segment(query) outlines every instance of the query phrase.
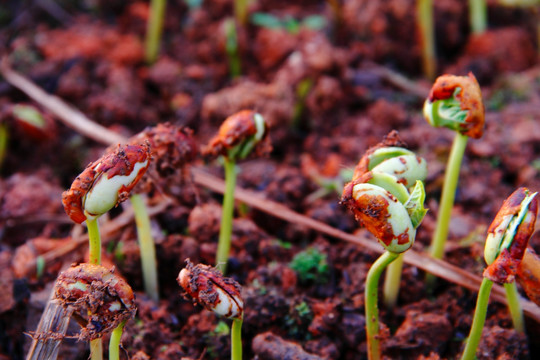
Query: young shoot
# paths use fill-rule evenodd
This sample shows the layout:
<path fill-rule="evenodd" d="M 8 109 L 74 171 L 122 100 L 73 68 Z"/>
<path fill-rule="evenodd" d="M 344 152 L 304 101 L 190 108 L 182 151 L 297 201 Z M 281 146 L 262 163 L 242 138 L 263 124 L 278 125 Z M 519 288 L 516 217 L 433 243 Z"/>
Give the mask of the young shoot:
<path fill-rule="evenodd" d="M 155 302 L 159 301 L 158 273 L 154 240 L 151 232 L 150 217 L 147 210 L 144 193 L 153 192 L 156 188 L 163 192 L 170 188 L 169 182 L 178 182 L 178 177 L 183 176 L 178 172 L 183 172 L 186 165 L 194 159 L 197 155 L 195 142 L 189 129 L 183 128 L 167 123 L 162 123 L 154 127 L 148 128 L 128 140 L 130 144 L 148 143 L 152 151 L 152 161 L 147 171 L 147 175 L 144 180 L 140 182 L 133 192 L 130 199 L 134 212 L 138 237 L 145 293 Z"/>
<path fill-rule="evenodd" d="M 431 81 L 435 76 L 436 72 L 437 58 L 435 48 L 435 35 L 433 15 L 433 0 L 416 0 L 416 10 L 422 50 L 422 62 L 424 74 Z"/>
<path fill-rule="evenodd" d="M 147 145 L 119 145 L 115 151 L 107 153 L 98 160 L 89 164 L 83 172 L 73 182 L 70 189 L 61 194 L 65 211 L 74 222 L 79 223 L 86 221 L 89 239 L 89 263 L 97 265 L 101 264 L 101 240 L 97 218 L 128 198 L 130 192 L 145 173 L 150 163 L 150 153 Z M 91 340 L 92 359 L 101 359 L 101 338 Z"/>
<path fill-rule="evenodd" d="M 166 7 L 166 0 L 151 0 L 150 12 L 147 27 L 145 43 L 145 57 L 147 64 L 151 65 L 156 61 L 159 51 L 165 13 Z"/>
<path fill-rule="evenodd" d="M 476 350 L 480 341 L 485 320 L 490 293 L 493 283 L 504 284 L 506 289 L 509 307 L 517 331 L 524 332 L 523 317 L 516 289 L 509 286 L 514 283 L 515 277 L 526 250 L 528 242 L 534 231 L 538 208 L 537 192 L 531 193 L 527 188 L 519 188 L 506 199 L 489 228 L 484 251 L 484 256 L 487 266 L 483 274 L 484 278 L 479 290 L 473 321 L 468 339 L 461 360 L 471 360 L 475 358 Z"/>
<path fill-rule="evenodd" d="M 423 184 L 417 177 L 425 177 L 426 171 L 424 160 L 416 157 L 410 159 L 409 166 L 405 166 L 405 170 L 396 164 L 386 164 L 387 161 L 405 164 L 409 162 L 399 158 L 403 156 L 409 156 L 408 150 L 397 147 L 384 147 L 384 142 L 366 152 L 357 166 L 352 181 L 345 186 L 343 191 L 342 202 L 354 213 L 356 218 L 372 233 L 386 250 L 372 266 L 367 274 L 365 297 L 366 328 L 368 345 L 368 359 L 373 360 L 381 359 L 381 353 L 379 337 L 378 300 L 377 292 L 379 279 L 385 268 L 398 258 L 413 245 L 416 234 L 416 230 L 427 211 L 423 206 L 425 195 Z M 412 186 L 409 182 L 415 179 L 414 188 L 410 194 L 405 185 Z M 403 177 L 396 177 L 390 174 L 397 174 L 402 170 Z M 385 141 L 390 142 L 390 135 Z M 398 281 L 394 286 L 400 285 Z M 378 167 L 381 172 L 377 172 Z"/>
<path fill-rule="evenodd" d="M 107 333 L 134 317 L 136 310 L 132 289 L 124 280 L 113 272 L 100 265 L 84 263 L 70 268 L 59 275 L 54 288 L 53 295 L 44 312 L 36 331 L 32 336 L 33 340 L 27 359 L 55 359 L 58 354 L 61 340 L 65 335 L 70 318 L 75 318 L 82 328 L 78 336 L 80 340 L 92 342 L 91 349 L 101 349 L 101 341 L 97 342 Z M 114 354 L 109 359 L 118 360 L 118 356 L 114 356 L 115 350 L 118 354 L 118 344 L 114 350 L 112 345 L 110 351 Z M 101 358 L 101 351 L 97 357 L 95 350 L 91 358 Z"/>
<path fill-rule="evenodd" d="M 83 172 L 73 182 L 70 189 L 62 193 L 62 201 L 66 212 L 73 221 L 80 224 L 86 220 L 90 241 L 90 263 L 101 264 L 101 246 L 97 218 L 127 199 L 130 192 L 144 174 L 150 163 L 149 147 L 145 145 L 129 145 L 123 146 L 119 145 L 115 151 L 107 153 L 98 160 L 89 164 Z"/>
<path fill-rule="evenodd" d="M 345 187 L 342 201 L 353 211 L 356 216 L 375 237 L 386 250 L 371 267 L 367 276 L 365 288 L 365 312 L 368 349 L 368 359 L 373 360 L 381 359 L 378 307 L 378 297 L 377 292 L 379 279 L 385 268 L 413 245 L 416 234 L 416 227 L 412 220 L 407 209 L 393 194 L 379 186 L 364 183 L 354 185 Z M 417 203 L 414 208 L 423 208 L 423 204 Z M 416 184 L 422 184 L 419 180 Z"/>
<path fill-rule="evenodd" d="M 456 192 L 460 168 L 468 138 L 478 139 L 483 135 L 484 127 L 484 108 L 480 88 L 473 74 L 469 72 L 468 76 L 443 75 L 436 79 L 429 96 L 424 105 L 423 114 L 430 125 L 437 127 L 445 127 L 455 131 L 456 133 L 448 161 L 444 181 L 436 227 L 431 243 L 430 255 L 440 260 L 443 256 L 449 229 L 449 225 Z M 428 282 L 433 282 L 434 277 L 428 277 Z"/>
<path fill-rule="evenodd" d="M 234 192 L 236 180 L 236 171 L 235 166 L 237 161 L 247 158 L 249 156 L 262 156 L 270 153 L 271 147 L 268 136 L 268 127 L 262 115 L 250 110 L 243 110 L 229 117 L 224 121 L 215 137 L 211 139 L 204 152 L 208 157 L 215 157 L 222 154 L 224 160 L 226 189 L 224 195 L 222 217 L 216 259 L 216 265 L 225 273 L 231 245 L 232 225 L 234 206 Z"/>
<path fill-rule="evenodd" d="M 427 165 L 425 160 L 417 156 L 410 150 L 397 146 L 401 143 L 396 133 L 392 132 L 383 142 L 368 150 L 356 167 L 351 184 L 356 184 L 364 182 L 381 187 L 389 192 L 394 196 L 406 207 L 415 227 L 421 222 L 427 210 L 422 207 L 412 209 L 417 204 L 423 204 L 425 196 L 423 186 L 417 185 L 417 181 L 423 181 L 427 175 Z M 400 256 L 390 264 L 386 272 L 383 292 L 385 305 L 389 308 L 393 308 L 397 302 L 403 264 L 403 256 Z"/>
<path fill-rule="evenodd" d="M 220 316 L 234 320 L 233 321 L 231 336 L 231 360 L 242 360 L 242 352 L 241 329 L 243 319 L 243 311 L 244 303 L 241 294 L 242 288 L 235 280 L 223 276 L 220 271 L 209 266 L 200 264 L 194 265 L 187 259 L 187 264 L 185 268 L 180 271 L 177 280 L 180 286 L 184 289 L 186 298 L 191 298 L 194 302 L 199 304 Z"/>

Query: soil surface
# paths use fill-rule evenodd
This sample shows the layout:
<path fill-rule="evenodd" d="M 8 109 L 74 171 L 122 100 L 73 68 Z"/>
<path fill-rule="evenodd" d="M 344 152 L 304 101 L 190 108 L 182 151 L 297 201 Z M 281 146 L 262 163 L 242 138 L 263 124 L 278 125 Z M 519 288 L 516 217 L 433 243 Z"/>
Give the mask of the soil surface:
<path fill-rule="evenodd" d="M 345 1 L 250 1 L 248 22 L 236 32 L 241 75 L 231 79 L 225 29 L 233 16 L 233 0 L 168 1 L 159 57 L 151 66 L 144 61 L 144 40 L 149 12 L 148 1 L 5 1 L 0 7 L 0 52 L 15 69 L 49 93 L 60 97 L 97 123 L 128 137 L 164 122 L 191 129 L 196 151 L 189 162 L 168 160 L 155 165 L 160 178 L 144 189 L 152 214 L 151 228 L 156 241 L 160 292 L 159 304 L 144 295 L 136 228 L 127 201 L 101 218 L 104 263 L 126 279 L 136 294 L 137 315 L 125 325 L 122 359 L 214 359 L 230 357 L 230 322 L 184 299 L 176 278 L 188 258 L 194 263 L 214 264 L 220 223 L 222 195 L 194 181 L 192 169 L 223 177 L 222 162 L 202 157 L 201 152 L 227 116 L 244 109 L 256 110 L 270 123 L 271 154 L 238 162 L 238 187 L 251 190 L 292 210 L 360 238 L 376 241 L 338 201 L 345 181 L 364 152 L 395 129 L 407 146 L 428 162 L 426 206 L 430 209 L 418 232 L 413 249 L 423 254 L 428 248 L 435 225 L 445 168 L 454 135 L 450 130 L 432 127 L 422 118 L 422 106 L 433 80 L 424 76 L 413 0 Z M 475 74 L 481 86 L 486 110 L 486 126 L 483 138 L 468 142 L 459 180 L 445 260 L 479 277 L 484 269 L 483 250 L 486 230 L 505 198 L 521 185 L 540 192 L 540 71 L 538 33 L 539 7 L 506 7 L 488 0 L 488 31 L 471 35 L 466 0 L 434 1 L 438 73 Z M 236 201 L 228 274 L 242 285 L 244 300 L 243 348 L 245 359 L 366 359 L 364 281 L 377 253 Z M 55 114 L 0 78 L 0 125 L 9 139 L 0 169 L 0 359 L 23 359 L 59 272 L 88 258 L 84 227 L 73 223 L 64 212 L 60 196 L 87 164 L 99 158 L 110 144 L 95 141 L 64 125 Z M 390 359 L 454 359 L 460 355 L 469 332 L 477 293 L 440 278 L 431 293 L 425 287 L 425 272 L 405 264 L 398 304 L 393 310 L 380 305 L 383 355 Z M 482 359 L 540 359 L 540 323 L 527 316 L 527 335 L 516 333 L 505 305 L 491 300 L 477 358 Z M 60 349 L 60 359 L 88 359 L 88 343 L 76 339 L 81 328 L 73 320 Z M 16 105 L 28 106 L 41 114 L 42 122 L 36 127 L 17 117 Z M 311 259 L 304 271 L 290 264 L 303 251 Z M 540 253 L 540 231 L 530 239 L 530 247 Z"/>

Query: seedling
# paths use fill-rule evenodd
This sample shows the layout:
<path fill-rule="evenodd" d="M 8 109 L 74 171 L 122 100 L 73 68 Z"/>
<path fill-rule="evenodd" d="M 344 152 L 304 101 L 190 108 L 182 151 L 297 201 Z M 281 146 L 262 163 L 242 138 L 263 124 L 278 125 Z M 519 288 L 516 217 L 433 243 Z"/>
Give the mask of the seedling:
<path fill-rule="evenodd" d="M 77 338 L 84 341 L 90 341 L 93 354 L 99 354 L 101 359 L 101 352 L 96 350 L 101 348 L 101 342 L 96 342 L 105 334 L 114 329 L 113 334 L 129 319 L 135 315 L 136 309 L 132 290 L 123 279 L 104 267 L 99 265 L 85 263 L 72 267 L 60 274 L 55 284 L 52 298 L 47 305 L 36 331 L 32 336 L 33 340 L 27 359 L 56 359 L 61 341 L 65 337 L 70 318 L 76 319 L 82 328 Z M 109 359 L 118 360 L 118 343 L 111 343 Z"/>
<path fill-rule="evenodd" d="M 504 284 L 510 309 L 516 330 L 524 332 L 522 311 L 520 307 L 514 280 L 520 264 L 523 258 L 530 238 L 533 234 L 538 210 L 538 204 L 537 193 L 531 193 L 527 188 L 519 188 L 506 199 L 489 228 L 484 252 L 484 256 L 487 266 L 483 273 L 484 277 L 479 290 L 475 312 L 469 336 L 462 356 L 462 360 L 474 359 L 481 336 L 486 316 L 488 302 L 493 283 Z"/>
<path fill-rule="evenodd" d="M 179 284 L 186 292 L 185 296 L 222 317 L 233 319 L 231 335 L 231 360 L 242 360 L 242 351 L 241 330 L 243 319 L 243 309 L 244 303 L 241 294 L 241 286 L 231 278 L 224 277 L 217 268 L 213 268 L 209 266 L 200 264 L 194 265 L 187 259 L 187 263 L 186 268 L 182 269 L 179 274 L 177 280 Z"/>
<path fill-rule="evenodd" d="M 356 166 L 350 186 L 365 182 L 374 185 L 379 186 L 393 194 L 399 202 L 406 206 L 411 216 L 419 217 L 418 224 L 428 210 L 422 208 L 416 209 L 408 208 L 414 204 L 423 204 L 425 196 L 422 183 L 417 181 L 423 181 L 427 175 L 427 165 L 425 159 L 416 156 L 412 151 L 394 145 L 401 145 L 397 133 L 393 132 L 383 142 L 369 149 Z M 391 263 L 387 271 L 384 286 L 384 302 L 388 308 L 393 308 L 397 301 L 403 264 L 403 256 L 399 256 L 396 260 Z"/>
<path fill-rule="evenodd" d="M 69 190 L 63 193 L 62 200 L 66 213 L 74 222 L 79 223 L 86 221 L 89 239 L 89 263 L 97 265 L 101 264 L 101 238 L 97 218 L 128 198 L 130 192 L 147 170 L 150 162 L 149 149 L 147 145 L 130 145 L 120 146 L 113 152 L 109 152 L 95 162 L 89 164 L 86 168 L 75 180 Z M 101 359 L 101 339 L 99 338 L 91 341 L 92 359 Z"/>
<path fill-rule="evenodd" d="M 424 75 L 430 80 L 434 78 L 436 73 L 436 65 L 437 59 L 435 49 L 435 39 L 433 19 L 433 5 L 432 0 L 419 0 L 416 2 L 417 10 L 417 14 L 422 50 L 422 56 Z"/>
<path fill-rule="evenodd" d="M 386 267 L 412 246 L 415 239 L 416 229 L 423 217 L 418 218 L 409 214 L 409 210 L 390 192 L 379 186 L 365 183 L 354 184 L 350 183 L 344 189 L 343 202 L 354 212 L 356 217 L 364 224 L 368 231 L 375 235 L 379 242 L 387 250 L 375 262 L 369 270 L 366 281 L 365 302 L 365 312 L 368 349 L 368 356 L 370 360 L 376 360 L 381 358 L 379 335 L 378 296 L 377 292 L 379 278 Z M 414 198 L 414 190 L 410 200 L 415 202 L 414 207 L 418 209 L 423 209 L 422 196 Z M 416 188 L 423 190 L 422 183 L 418 180 Z"/>
<path fill-rule="evenodd" d="M 352 181 L 344 187 L 342 201 L 354 213 L 356 218 L 377 238 L 379 242 L 386 250 L 376 261 L 370 269 L 367 276 L 365 297 L 366 327 L 368 346 L 368 357 L 372 360 L 381 359 L 379 336 L 378 297 L 377 292 L 379 279 L 385 268 L 413 245 L 418 227 L 427 211 L 423 206 L 425 195 L 423 184 L 417 177 L 425 177 L 425 161 L 414 156 L 406 159 L 408 150 L 398 147 L 386 147 L 384 145 L 396 140 L 391 138 L 396 134 L 392 133 L 384 142 L 369 150 L 360 161 L 355 170 Z M 414 179 L 415 185 L 410 195 L 407 188 Z M 399 179 L 389 174 L 400 175 Z M 400 169 L 398 163 L 404 165 Z"/>
<path fill-rule="evenodd" d="M 179 171 L 183 171 L 184 167 L 196 157 L 196 145 L 189 129 L 181 128 L 168 123 L 164 123 L 147 129 L 128 140 L 130 144 L 148 143 L 152 151 L 152 161 L 148 169 L 146 180 L 133 192 L 149 192 L 157 188 L 161 190 L 168 186 L 167 181 Z M 154 302 L 159 302 L 159 291 L 155 244 L 151 233 L 150 220 L 143 194 L 133 193 L 130 198 L 133 207 L 137 229 L 145 292 Z M 178 181 L 176 175 L 174 181 Z"/>
<path fill-rule="evenodd" d="M 241 62 L 240 60 L 239 49 L 237 23 L 231 18 L 224 20 L 223 27 L 225 38 L 225 49 L 228 59 L 230 75 L 232 79 L 239 77 L 241 74 Z"/>
<path fill-rule="evenodd" d="M 487 25 L 487 7 L 486 0 L 468 0 L 469 10 L 469 18 L 471 29 L 474 34 L 480 34 L 486 31 Z"/>
<path fill-rule="evenodd" d="M 147 64 L 153 64 L 156 60 L 158 55 L 163 27 L 164 18 L 166 6 L 166 0 L 151 0 L 150 13 L 150 17 L 147 24 L 147 30 L 145 42 L 145 57 Z"/>
<path fill-rule="evenodd" d="M 216 265 L 225 274 L 231 245 L 232 225 L 234 206 L 234 192 L 236 180 L 236 174 L 235 165 L 238 160 L 245 159 L 248 155 L 261 156 L 270 152 L 271 148 L 268 136 L 268 128 L 261 114 L 249 110 L 243 110 L 227 118 L 221 126 L 218 133 L 209 143 L 203 153 L 211 158 L 222 154 L 224 161 L 226 189 L 224 195 L 222 217 L 216 259 Z"/>
<path fill-rule="evenodd" d="M 444 75 L 437 78 L 424 105 L 423 113 L 425 118 L 434 127 L 445 127 L 455 131 L 456 133 L 448 161 L 440 203 L 440 207 L 435 231 L 433 235 L 430 251 L 430 255 L 440 260 L 443 256 L 445 244 L 447 239 L 452 208 L 454 203 L 460 168 L 468 138 L 478 139 L 483 135 L 484 127 L 484 108 L 480 88 L 473 74 L 469 72 L 468 76 L 462 76 Z M 432 283 L 434 278 L 428 275 L 428 283 Z"/>

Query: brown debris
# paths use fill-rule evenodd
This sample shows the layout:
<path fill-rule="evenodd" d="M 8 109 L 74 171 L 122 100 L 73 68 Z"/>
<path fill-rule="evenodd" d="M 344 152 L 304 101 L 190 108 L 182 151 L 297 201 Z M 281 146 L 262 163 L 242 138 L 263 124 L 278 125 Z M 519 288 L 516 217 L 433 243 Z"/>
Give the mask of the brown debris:
<path fill-rule="evenodd" d="M 322 360 L 322 358 L 316 355 L 308 353 L 297 343 L 285 340 L 277 335 L 276 335 L 271 332 L 264 332 L 266 333 L 259 334 L 253 339 L 252 346 L 253 352 L 262 360 L 280 360 L 284 359 L 295 360 Z"/>

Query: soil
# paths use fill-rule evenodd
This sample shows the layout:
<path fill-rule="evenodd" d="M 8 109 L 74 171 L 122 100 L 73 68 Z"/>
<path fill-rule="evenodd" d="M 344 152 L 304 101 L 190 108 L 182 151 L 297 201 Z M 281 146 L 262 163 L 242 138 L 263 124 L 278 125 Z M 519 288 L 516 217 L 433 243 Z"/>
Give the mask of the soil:
<path fill-rule="evenodd" d="M 49 93 L 62 98 L 96 122 L 127 137 L 148 127 L 167 122 L 189 128 L 202 150 L 227 116 L 245 108 L 259 111 L 270 124 L 273 151 L 266 157 L 239 162 L 237 187 L 253 191 L 296 212 L 356 236 L 376 241 L 339 202 L 345 171 L 353 168 L 365 150 L 381 141 L 391 130 L 397 130 L 402 140 L 429 164 L 426 183 L 428 214 L 419 229 L 414 247 L 422 255 L 429 245 L 436 218 L 446 162 L 454 135 L 450 130 L 430 127 L 422 117 L 422 105 L 432 82 L 422 74 L 421 47 L 416 31 L 414 2 L 405 0 L 349 1 L 250 1 L 249 14 L 264 13 L 297 24 L 296 28 L 260 26 L 251 21 L 237 33 L 242 76 L 230 78 L 223 23 L 233 15 L 233 1 L 168 1 L 159 58 L 152 66 L 145 63 L 143 45 L 149 11 L 147 1 L 5 1 L 0 9 L 1 54 L 18 71 Z M 484 268 L 483 251 L 486 230 L 505 198 L 520 185 L 540 191 L 540 72 L 538 28 L 539 7 L 506 7 L 488 0 L 488 31 L 477 36 L 470 33 L 466 0 L 446 0 L 434 2 L 438 73 L 466 74 L 472 70 L 481 85 L 486 109 L 486 128 L 482 139 L 469 141 L 461 169 L 445 261 L 480 277 Z M 366 359 L 364 281 L 368 270 L 379 254 L 237 201 L 228 274 L 242 285 L 245 304 L 243 332 L 244 359 Z M 0 168 L 0 359 L 23 359 L 32 340 L 27 334 L 35 330 L 59 271 L 87 259 L 87 242 L 78 240 L 86 230 L 66 217 L 60 196 L 88 163 L 99 158 L 107 146 L 63 125 L 59 117 L 0 79 L 0 125 L 7 129 L 9 143 Z M 125 325 L 122 359 L 216 359 L 230 356 L 230 322 L 184 299 L 176 279 L 186 260 L 214 265 L 220 222 L 222 195 L 195 181 L 190 170 L 198 169 L 223 178 L 221 162 L 203 158 L 199 153 L 193 161 L 172 172 L 175 176 L 147 194 L 150 206 L 155 208 L 151 224 L 156 243 L 160 288 L 159 304 L 144 295 L 135 225 L 129 214 L 129 201 L 100 218 L 104 245 L 104 264 L 123 276 L 135 291 L 138 313 Z M 442 278 L 431 293 L 426 290 L 423 270 L 405 264 L 398 305 L 392 310 L 381 305 L 381 340 L 384 356 L 393 359 L 454 359 L 460 355 L 472 321 L 477 293 Z M 515 332 L 505 304 L 491 300 L 477 357 L 481 359 L 523 359 L 540 357 L 540 309 L 526 318 L 527 336 Z M 307 278 L 289 265 L 296 254 L 313 247 L 325 256 L 327 267 Z M 59 359 L 88 359 L 88 343 L 77 341 L 78 325 L 73 321 L 61 347 Z M 46 119 L 41 128 L 29 127 L 12 114 L 17 103 L 34 107 Z M 540 252 L 540 231 L 530 239 L 530 247 Z M 313 16 L 324 26 L 310 26 L 306 19 Z"/>

